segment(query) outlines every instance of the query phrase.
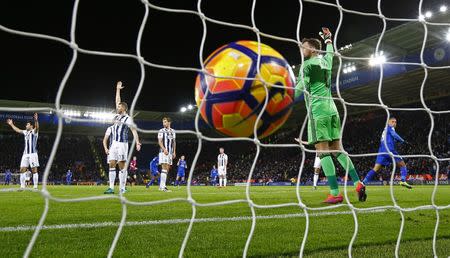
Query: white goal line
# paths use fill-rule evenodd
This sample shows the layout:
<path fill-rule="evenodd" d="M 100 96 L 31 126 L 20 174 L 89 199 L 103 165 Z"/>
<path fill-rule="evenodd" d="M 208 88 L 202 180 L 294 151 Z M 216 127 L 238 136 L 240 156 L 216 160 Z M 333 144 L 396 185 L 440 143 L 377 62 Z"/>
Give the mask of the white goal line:
<path fill-rule="evenodd" d="M 94 228 L 113 227 L 119 226 L 120 222 L 113 222 L 108 222 L 87 223 L 71 224 L 44 225 L 42 226 L 42 230 L 69 229 Z M 191 219 L 187 218 L 185 219 L 150 220 L 148 221 L 129 221 L 125 222 L 124 226 L 133 226 L 156 225 L 179 224 L 183 224 L 190 223 Z M 200 218 L 194 219 L 194 223 L 215 222 L 240 221 L 245 221 L 252 220 L 252 216 L 238 216 L 234 217 L 222 217 Z M 305 217 L 305 213 L 289 213 L 291 214 L 264 215 L 256 216 L 256 219 L 260 220 L 275 219 L 283 219 L 292 218 Z M 36 226 L 24 226 L 6 227 L 0 227 L 0 232 L 9 232 L 32 231 L 36 230 Z M 337 211 L 335 212 L 317 212 L 308 214 L 311 217 L 318 217 L 340 215 L 349 215 L 353 213 L 350 211 Z M 381 213 L 389 210 L 387 209 L 378 209 L 376 210 L 362 211 L 358 213 Z"/>

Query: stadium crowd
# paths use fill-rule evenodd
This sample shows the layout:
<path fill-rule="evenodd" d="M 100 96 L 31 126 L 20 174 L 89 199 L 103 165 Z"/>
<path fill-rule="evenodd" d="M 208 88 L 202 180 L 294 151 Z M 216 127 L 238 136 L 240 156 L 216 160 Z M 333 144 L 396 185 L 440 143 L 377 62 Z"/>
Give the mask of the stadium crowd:
<path fill-rule="evenodd" d="M 49 181 L 63 181 L 67 170 L 71 169 L 73 173 L 73 181 L 78 182 L 85 181 L 106 182 L 107 178 L 104 172 L 107 167 L 106 160 L 102 145 L 102 137 L 96 137 L 81 135 L 71 135 L 62 137 L 49 177 Z M 350 154 L 372 153 L 372 156 L 358 157 L 352 158 L 358 172 L 362 178 L 374 164 L 375 158 L 386 119 L 386 115 L 384 111 L 379 110 L 348 117 L 344 129 L 343 144 L 346 151 Z M 209 181 L 210 170 L 216 162 L 219 147 L 224 147 L 229 157 L 229 163 L 227 177 L 230 182 L 246 182 L 256 154 L 256 147 L 252 141 L 240 142 L 214 142 L 202 141 L 202 150 L 194 171 L 193 182 L 204 183 Z M 266 183 L 270 182 L 287 181 L 298 176 L 302 158 L 302 153 L 299 147 L 262 147 L 252 177 L 252 181 Z M 402 111 L 393 113 L 397 118 L 398 123 L 396 131 L 412 145 L 406 146 L 399 145 L 399 153 L 404 156 L 408 155 L 431 154 L 427 143 L 431 125 L 429 115 L 423 111 Z M 2 146 L 0 158 L 0 174 L 9 168 L 14 173 L 18 172 L 18 167 L 23 150 L 23 136 L 12 132 L 0 134 Z M 431 146 L 434 155 L 438 158 L 450 158 L 450 118 L 444 114 L 435 114 Z M 437 167 L 435 162 L 430 158 L 418 157 L 404 157 L 412 180 L 421 180 L 434 179 Z M 144 182 L 149 176 L 149 162 L 159 151 L 156 139 L 148 139 L 144 138 L 144 145 L 142 151 L 136 154 L 138 161 L 138 183 Z M 178 156 L 185 154 L 189 166 L 192 162 L 198 145 L 197 138 L 184 138 L 180 137 L 177 142 L 177 152 Z M 48 160 L 55 136 L 41 133 L 38 141 L 39 159 L 42 172 Z M 298 127 L 276 133 L 263 141 L 272 144 L 295 143 L 294 138 L 298 137 L 300 125 Z M 301 182 L 307 182 L 311 180 L 313 173 L 314 152 L 307 152 L 305 158 L 304 168 L 302 171 Z M 450 168 L 450 162 L 446 161 L 438 162 L 440 179 L 447 179 Z M 385 168 L 379 175 L 379 180 L 389 180 L 391 176 L 391 168 Z M 345 172 L 341 167 L 337 165 L 337 174 L 342 178 Z M 445 108 L 446 103 L 432 107 L 436 110 Z M 177 173 L 174 167 L 169 176 L 172 180 Z M 305 146 L 310 150 L 314 146 Z"/>

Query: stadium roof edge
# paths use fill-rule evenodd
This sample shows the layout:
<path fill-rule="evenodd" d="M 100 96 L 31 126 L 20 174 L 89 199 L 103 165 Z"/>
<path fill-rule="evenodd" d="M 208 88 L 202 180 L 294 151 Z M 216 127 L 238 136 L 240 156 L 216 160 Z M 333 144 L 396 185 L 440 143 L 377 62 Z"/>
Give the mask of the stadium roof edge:
<path fill-rule="evenodd" d="M 150 120 L 161 119 L 165 116 L 169 116 L 173 119 L 180 121 L 188 120 L 192 120 L 196 113 L 185 113 L 181 114 L 177 112 L 161 112 L 153 111 L 135 110 L 135 118 L 142 120 Z M 47 103 L 27 101 L 12 100 L 0 99 L 0 107 L 15 107 L 19 108 L 44 107 L 55 108 L 55 103 Z M 100 107 L 88 106 L 65 104 L 61 104 L 62 109 L 75 110 L 83 112 L 88 111 L 107 111 L 114 112 L 114 108 L 110 107 Z"/>

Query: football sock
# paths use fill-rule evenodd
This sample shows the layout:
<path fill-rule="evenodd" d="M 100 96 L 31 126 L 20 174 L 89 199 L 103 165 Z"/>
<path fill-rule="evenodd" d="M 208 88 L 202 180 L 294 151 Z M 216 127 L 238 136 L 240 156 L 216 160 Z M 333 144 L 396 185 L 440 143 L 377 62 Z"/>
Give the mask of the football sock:
<path fill-rule="evenodd" d="M 367 184 L 368 182 L 372 181 L 374 177 L 376 174 L 376 173 L 372 168 L 367 174 L 363 181 L 363 184 Z"/>
<path fill-rule="evenodd" d="M 336 158 L 344 169 L 345 170 L 346 170 L 348 165 L 348 174 L 352 179 L 352 180 L 355 184 L 360 181 L 360 179 L 358 173 L 357 173 L 352 161 L 351 160 L 347 155 L 343 153 L 339 153 Z"/>
<path fill-rule="evenodd" d="M 109 171 L 109 188 L 114 189 L 115 180 L 116 176 L 116 169 L 114 168 L 110 168 Z"/>
<path fill-rule="evenodd" d="M 406 167 L 407 166 L 402 166 L 401 168 L 400 166 L 401 181 L 404 182 L 406 181 L 406 176 L 407 178 L 408 171 Z"/>
<path fill-rule="evenodd" d="M 330 193 L 334 196 L 338 196 L 339 192 L 338 184 L 335 171 L 335 166 L 334 166 L 332 158 L 330 154 L 322 154 L 320 158 L 321 158 L 321 162 L 322 168 L 328 180 L 328 182 L 330 189 Z"/>

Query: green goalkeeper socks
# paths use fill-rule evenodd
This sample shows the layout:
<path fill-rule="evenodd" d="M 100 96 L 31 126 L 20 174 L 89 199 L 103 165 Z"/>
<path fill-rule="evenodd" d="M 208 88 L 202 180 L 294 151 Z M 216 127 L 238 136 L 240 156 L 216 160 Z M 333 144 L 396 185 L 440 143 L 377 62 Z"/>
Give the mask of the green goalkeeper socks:
<path fill-rule="evenodd" d="M 330 154 L 324 154 L 326 155 L 321 155 L 320 160 L 321 158 L 321 165 L 324 172 L 328 180 L 328 183 L 330 187 L 330 192 L 333 196 L 337 196 L 339 194 L 338 183 L 337 181 L 335 167 L 332 158 Z"/>
<path fill-rule="evenodd" d="M 348 166 L 348 173 L 352 179 L 352 180 L 355 184 L 360 181 L 359 175 L 357 173 L 352 161 L 351 160 L 347 155 L 343 153 L 339 153 L 336 158 L 344 169 L 345 171 L 347 168 L 347 164 Z"/>

